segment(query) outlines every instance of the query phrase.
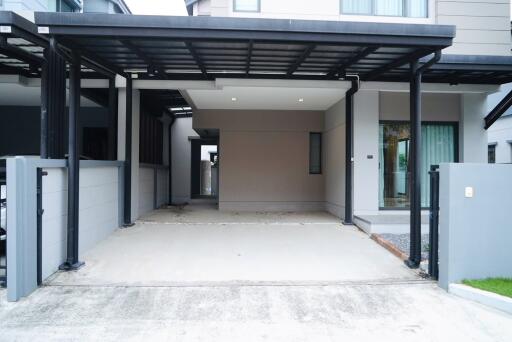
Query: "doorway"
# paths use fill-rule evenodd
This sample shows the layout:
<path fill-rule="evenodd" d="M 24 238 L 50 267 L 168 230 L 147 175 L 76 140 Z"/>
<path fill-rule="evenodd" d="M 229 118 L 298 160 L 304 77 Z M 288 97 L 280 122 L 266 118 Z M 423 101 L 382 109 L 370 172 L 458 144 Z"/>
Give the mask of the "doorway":
<path fill-rule="evenodd" d="M 211 138 L 200 138 L 191 140 L 191 199 L 214 199 L 218 198 L 219 161 L 218 140 Z"/>

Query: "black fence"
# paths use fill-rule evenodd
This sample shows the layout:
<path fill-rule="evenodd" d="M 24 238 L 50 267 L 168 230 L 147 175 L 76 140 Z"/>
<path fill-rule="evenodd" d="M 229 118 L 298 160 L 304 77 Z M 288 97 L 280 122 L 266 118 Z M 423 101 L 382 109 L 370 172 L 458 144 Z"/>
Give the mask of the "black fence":
<path fill-rule="evenodd" d="M 6 170 L 6 159 L 0 159 L 0 287 L 6 287 L 7 283 L 7 201 L 6 194 L 7 190 L 6 187 L 7 183 Z"/>
<path fill-rule="evenodd" d="M 429 255 L 428 272 L 431 278 L 437 280 L 439 276 L 439 209 L 440 211 L 439 202 L 439 165 L 432 165 L 429 173 L 430 177 L 430 207 L 429 230 Z"/>

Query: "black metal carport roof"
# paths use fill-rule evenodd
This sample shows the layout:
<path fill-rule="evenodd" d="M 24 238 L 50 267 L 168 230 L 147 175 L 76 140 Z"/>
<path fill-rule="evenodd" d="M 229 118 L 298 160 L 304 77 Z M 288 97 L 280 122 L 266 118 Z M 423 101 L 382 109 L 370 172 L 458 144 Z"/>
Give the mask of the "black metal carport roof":
<path fill-rule="evenodd" d="M 100 14 L 36 13 L 36 23 L 41 31 L 57 38 L 60 44 L 67 48 L 80 50 L 83 55 L 96 60 L 120 74 L 140 71 L 142 77 L 157 77 L 171 79 L 212 79 L 218 77 L 281 78 L 298 79 L 336 79 L 338 75 L 359 74 L 363 79 L 382 80 L 409 80 L 409 71 L 401 66 L 451 45 L 455 32 L 454 26 L 344 22 L 267 19 L 153 16 L 131 16 Z"/>
<path fill-rule="evenodd" d="M 43 50 L 48 44 L 47 38 L 42 36 L 37 33 L 37 27 L 30 21 L 12 12 L 4 12 L 0 11 L 0 74 L 13 74 L 22 75 L 28 77 L 40 77 L 40 67 L 43 61 Z"/>

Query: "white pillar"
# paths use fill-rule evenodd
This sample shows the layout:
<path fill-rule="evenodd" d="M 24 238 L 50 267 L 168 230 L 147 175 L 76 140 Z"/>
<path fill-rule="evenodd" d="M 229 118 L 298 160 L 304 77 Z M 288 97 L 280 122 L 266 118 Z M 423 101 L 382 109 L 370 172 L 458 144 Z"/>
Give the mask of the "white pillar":
<path fill-rule="evenodd" d="M 132 222 L 138 218 L 139 190 L 139 137 L 140 115 L 140 91 L 137 89 L 133 89 L 132 94 L 132 161 L 131 165 L 132 177 L 132 201 L 131 206 Z M 126 128 L 126 88 L 119 88 L 118 99 L 118 160 L 125 160 Z"/>
<path fill-rule="evenodd" d="M 379 208 L 378 197 L 379 199 L 379 95 L 378 91 L 369 91 L 361 90 L 354 95 L 354 178 L 354 201 L 353 205 L 355 214 L 371 214 L 377 212 Z"/>
<path fill-rule="evenodd" d="M 487 163 L 487 132 L 484 128 L 484 119 L 487 107 L 486 103 L 487 99 L 487 94 L 483 93 L 461 94 L 461 115 L 459 129 L 459 161 L 467 163 Z"/>

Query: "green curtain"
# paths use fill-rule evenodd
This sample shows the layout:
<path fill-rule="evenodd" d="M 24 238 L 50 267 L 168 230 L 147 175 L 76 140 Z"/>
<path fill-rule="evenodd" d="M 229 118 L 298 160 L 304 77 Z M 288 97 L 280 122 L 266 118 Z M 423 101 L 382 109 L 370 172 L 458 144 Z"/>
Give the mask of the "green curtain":
<path fill-rule="evenodd" d="M 439 165 L 440 163 L 455 162 L 455 129 L 453 125 L 425 124 L 422 127 L 422 145 L 421 158 L 422 162 L 421 193 L 421 203 L 422 207 L 428 207 L 430 203 L 430 183 L 429 172 L 431 165 Z"/>

